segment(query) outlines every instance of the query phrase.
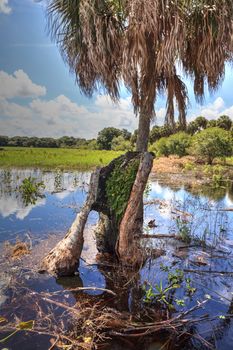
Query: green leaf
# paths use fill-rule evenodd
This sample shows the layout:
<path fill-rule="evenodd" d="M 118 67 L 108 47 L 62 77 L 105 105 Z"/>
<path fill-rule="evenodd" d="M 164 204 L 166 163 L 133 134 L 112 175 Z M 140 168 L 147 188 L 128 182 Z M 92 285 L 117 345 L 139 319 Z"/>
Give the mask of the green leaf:
<path fill-rule="evenodd" d="M 31 330 L 33 328 L 34 324 L 34 320 L 30 320 L 26 322 L 20 322 L 17 326 L 18 329 L 23 330 Z"/>

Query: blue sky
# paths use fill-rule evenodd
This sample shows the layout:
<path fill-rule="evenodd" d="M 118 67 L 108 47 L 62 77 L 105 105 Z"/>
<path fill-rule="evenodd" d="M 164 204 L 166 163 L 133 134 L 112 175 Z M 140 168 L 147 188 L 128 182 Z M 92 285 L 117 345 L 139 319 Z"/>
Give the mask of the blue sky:
<path fill-rule="evenodd" d="M 106 95 L 97 94 L 90 100 L 80 93 L 73 76 L 69 73 L 69 69 L 64 63 L 57 48 L 50 40 L 46 32 L 46 22 L 43 2 L 30 0 L 0 0 L 0 45 L 1 49 L 0 60 L 0 134 L 12 136 L 17 135 L 58 137 L 66 135 L 89 138 L 96 137 L 98 131 L 107 126 L 113 126 L 119 128 L 126 128 L 132 131 L 137 127 L 137 120 L 133 114 L 130 96 L 122 89 L 122 95 L 118 105 L 113 105 Z M 191 103 L 188 113 L 188 120 L 192 119 L 199 115 L 203 115 L 209 119 L 215 118 L 224 113 L 233 118 L 233 95 L 232 91 L 233 79 L 232 70 L 229 65 L 226 69 L 226 77 L 220 89 L 212 97 L 207 93 L 203 106 L 199 106 L 195 102 L 191 87 L 188 81 Z M 165 102 L 164 98 L 159 98 L 156 106 L 157 116 L 156 123 L 162 124 L 165 112 Z"/>

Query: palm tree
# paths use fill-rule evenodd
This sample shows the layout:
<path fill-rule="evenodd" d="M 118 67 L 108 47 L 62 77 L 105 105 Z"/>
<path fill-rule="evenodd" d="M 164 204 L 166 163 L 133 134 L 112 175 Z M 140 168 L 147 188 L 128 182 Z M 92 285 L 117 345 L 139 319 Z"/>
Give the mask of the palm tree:
<path fill-rule="evenodd" d="M 155 114 L 155 102 L 159 93 L 167 93 L 167 110 L 165 122 L 168 126 L 175 127 L 175 102 L 179 113 L 179 127 L 186 128 L 186 111 L 188 100 L 187 89 L 177 71 L 181 71 L 193 80 L 194 92 L 198 101 L 203 99 L 205 84 L 212 90 L 216 89 L 224 77 L 225 63 L 232 60 L 233 16 L 233 0 L 48 0 L 48 27 L 52 37 L 58 45 L 65 61 L 75 75 L 77 83 L 82 91 L 89 96 L 103 88 L 115 103 L 119 99 L 121 83 L 124 83 L 131 93 L 135 114 L 139 116 L 139 123 L 137 141 L 137 151 L 143 152 L 147 150 L 151 120 Z M 142 201 L 143 193 L 152 165 L 152 155 L 144 153 L 140 159 L 140 163 L 125 211 L 119 225 L 114 225 L 114 220 L 106 216 L 103 222 L 100 217 L 101 230 L 105 232 L 117 230 L 117 244 L 115 249 L 120 260 L 137 265 L 141 263 L 142 254 L 137 248 L 136 233 L 141 231 L 143 206 Z M 87 201 L 66 237 L 46 256 L 44 265 L 50 271 L 63 274 L 72 271 L 78 259 L 77 252 L 81 252 L 83 237 L 83 228 L 89 212 L 93 206 L 88 199 L 93 197 L 91 185 Z M 70 256 L 66 248 L 70 247 Z M 93 179 L 98 176 L 93 173 Z"/>
<path fill-rule="evenodd" d="M 82 91 L 89 96 L 101 88 L 105 90 L 114 101 L 118 100 L 120 93 L 120 83 L 124 83 L 132 94 L 132 101 L 135 113 L 139 115 L 139 128 L 137 144 L 137 151 L 143 151 L 147 150 L 150 122 L 155 114 L 154 108 L 157 95 L 165 92 L 167 96 L 167 111 L 165 123 L 174 127 L 174 102 L 176 102 L 179 114 L 179 123 L 184 129 L 186 125 L 186 110 L 188 99 L 186 86 L 177 73 L 177 69 L 184 72 L 193 82 L 195 96 L 199 102 L 204 97 L 204 86 L 208 84 L 209 90 L 215 90 L 224 77 L 225 63 L 232 60 L 233 10 L 233 2 L 229 0 L 100 0 L 49 0 L 48 11 L 48 27 L 52 37 L 58 45 L 64 59 L 68 64 L 71 71 L 75 74 L 77 83 Z"/>

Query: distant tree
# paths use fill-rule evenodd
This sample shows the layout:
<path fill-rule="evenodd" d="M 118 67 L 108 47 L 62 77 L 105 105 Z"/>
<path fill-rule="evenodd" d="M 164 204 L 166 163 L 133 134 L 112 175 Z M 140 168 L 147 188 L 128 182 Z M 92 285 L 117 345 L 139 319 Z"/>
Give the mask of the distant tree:
<path fill-rule="evenodd" d="M 208 122 L 208 121 L 205 117 L 201 116 L 199 116 L 188 124 L 187 128 L 187 132 L 192 135 L 193 135 L 198 132 L 204 129 L 206 129 Z"/>
<path fill-rule="evenodd" d="M 93 140 L 88 140 L 86 146 L 87 149 L 93 150 L 97 150 L 98 149 L 97 140 L 95 139 L 91 139 Z"/>
<path fill-rule="evenodd" d="M 195 121 L 191 121 L 188 125 L 187 128 L 187 132 L 191 135 L 193 135 L 199 131 L 199 128 L 196 122 Z"/>
<path fill-rule="evenodd" d="M 98 149 L 103 150 L 111 150 L 111 144 L 114 137 L 117 137 L 121 135 L 121 130 L 113 127 L 108 127 L 106 128 L 105 128 L 98 133 L 97 142 Z"/>
<path fill-rule="evenodd" d="M 71 147 L 79 148 L 83 149 L 87 148 L 87 147 L 89 143 L 89 141 L 88 141 L 84 138 L 76 138 L 74 142 L 74 145 L 71 145 Z"/>
<path fill-rule="evenodd" d="M 0 134 L 0 146 L 7 146 L 9 141 L 9 138 L 6 136 L 1 136 Z"/>
<path fill-rule="evenodd" d="M 174 130 L 171 126 L 167 125 L 163 125 L 165 126 L 161 126 L 161 136 L 164 137 L 168 137 L 174 133 L 175 132 L 175 128 Z"/>
<path fill-rule="evenodd" d="M 120 136 L 116 137 L 113 138 L 111 145 L 111 149 L 115 151 L 128 151 L 132 150 L 132 145 L 130 141 L 125 139 L 121 134 Z"/>
<path fill-rule="evenodd" d="M 199 128 L 199 130 L 202 130 L 206 128 L 207 126 L 208 121 L 205 117 L 201 116 L 197 117 L 194 121 L 196 123 Z"/>
<path fill-rule="evenodd" d="M 207 124 L 207 128 L 212 128 L 217 126 L 217 121 L 213 119 L 211 120 L 209 120 Z"/>
<path fill-rule="evenodd" d="M 162 137 L 161 133 L 162 135 L 161 127 L 159 126 L 154 126 L 150 132 L 150 136 L 149 140 L 151 144 L 155 142 L 161 138 Z"/>
<path fill-rule="evenodd" d="M 28 139 L 27 146 L 28 147 L 38 147 L 39 143 L 39 138 L 37 137 L 31 137 Z"/>
<path fill-rule="evenodd" d="M 10 146 L 16 147 L 20 147 L 23 146 L 23 138 L 19 136 L 15 136 L 11 138 L 10 137 L 8 144 Z"/>
<path fill-rule="evenodd" d="M 57 141 L 60 147 L 71 147 L 76 145 L 76 141 L 78 141 L 73 137 L 68 136 L 64 136 L 60 138 Z"/>
<path fill-rule="evenodd" d="M 132 147 L 135 147 L 138 135 L 138 130 L 136 129 L 132 134 L 130 140 Z"/>
<path fill-rule="evenodd" d="M 232 142 L 230 133 L 223 129 L 216 127 L 212 128 L 209 128 L 200 132 L 194 137 L 193 141 L 193 145 L 192 149 L 194 154 L 205 159 L 208 164 L 212 164 L 213 160 L 217 157 L 221 157 L 224 158 L 232 155 Z"/>
<path fill-rule="evenodd" d="M 56 148 L 57 146 L 57 140 L 56 140 L 52 138 L 39 138 L 37 143 L 38 145 L 38 147 L 45 148 Z"/>
<path fill-rule="evenodd" d="M 131 133 L 126 129 L 122 129 L 121 132 L 121 134 L 124 139 L 125 140 L 130 141 L 131 135 Z"/>
<path fill-rule="evenodd" d="M 230 130 L 232 126 L 232 121 L 230 117 L 226 115 L 223 115 L 219 117 L 216 122 L 216 126 L 222 128 L 226 130 Z"/>

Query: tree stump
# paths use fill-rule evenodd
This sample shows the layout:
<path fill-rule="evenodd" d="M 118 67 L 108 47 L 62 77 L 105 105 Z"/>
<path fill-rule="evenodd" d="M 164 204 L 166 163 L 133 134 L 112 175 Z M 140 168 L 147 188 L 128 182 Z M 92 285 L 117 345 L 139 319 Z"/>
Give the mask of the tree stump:
<path fill-rule="evenodd" d="M 140 264 L 142 255 L 139 252 L 136 236 L 141 235 L 142 219 L 138 220 L 138 214 L 141 210 L 140 205 L 142 201 L 144 191 L 152 165 L 153 157 L 152 153 L 129 152 L 115 159 L 107 166 L 97 170 L 91 176 L 89 192 L 85 203 L 64 239 L 60 241 L 57 245 L 44 259 L 42 263 L 42 270 L 50 273 L 56 276 L 66 276 L 74 274 L 78 266 L 83 246 L 83 233 L 88 216 L 91 210 L 99 211 L 99 221 L 95 230 L 97 248 L 100 253 L 108 253 L 118 258 L 124 263 L 132 265 Z"/>

